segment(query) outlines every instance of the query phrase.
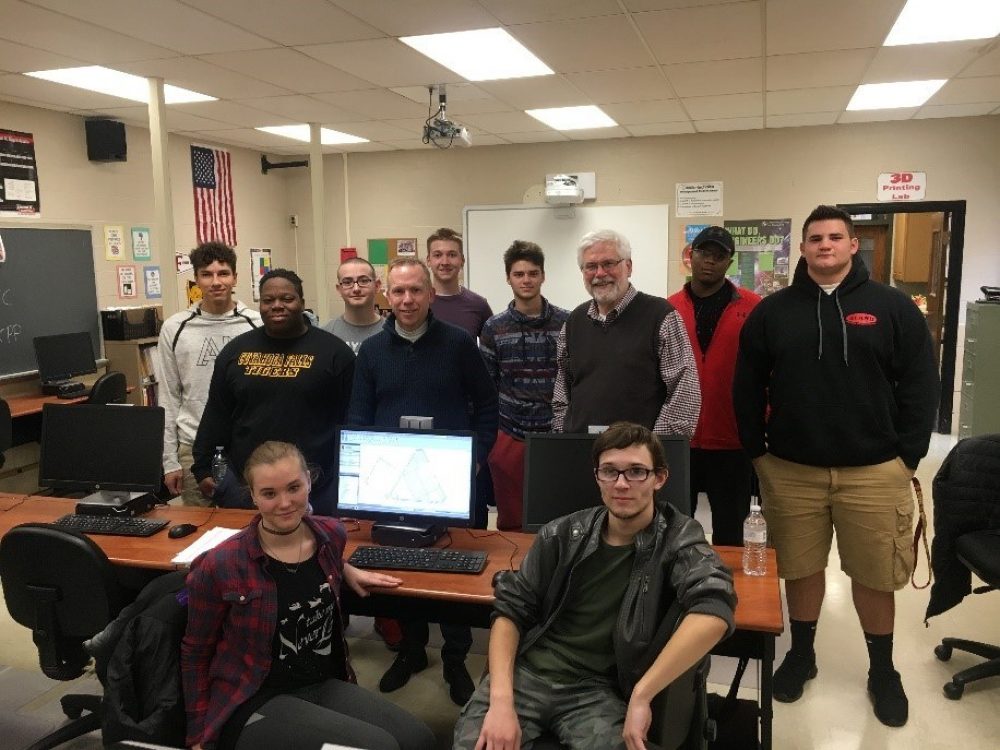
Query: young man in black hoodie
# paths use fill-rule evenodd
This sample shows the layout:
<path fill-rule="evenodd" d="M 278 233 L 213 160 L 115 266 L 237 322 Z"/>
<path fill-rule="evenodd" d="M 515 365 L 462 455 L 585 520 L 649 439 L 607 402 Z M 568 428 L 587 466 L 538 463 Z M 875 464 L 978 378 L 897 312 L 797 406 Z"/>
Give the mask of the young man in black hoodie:
<path fill-rule="evenodd" d="M 741 439 L 758 473 L 771 537 L 777 553 L 779 575 L 785 580 L 793 645 L 774 675 L 774 699 L 791 703 L 802 695 L 804 683 L 818 674 L 813 642 L 825 590 L 825 566 L 835 528 L 842 568 L 852 580 L 852 595 L 870 655 L 868 688 L 877 718 L 888 726 L 902 726 L 908 718 L 908 701 L 892 660 L 894 591 L 905 586 L 912 570 L 911 534 L 913 507 L 910 480 L 928 446 L 936 405 L 937 375 L 928 328 L 919 310 L 904 293 L 873 281 L 857 254 L 858 243 L 850 216 L 834 206 L 818 206 L 804 222 L 800 259 L 791 286 L 764 299 L 752 312 L 742 330 L 734 387 L 734 400 Z"/>

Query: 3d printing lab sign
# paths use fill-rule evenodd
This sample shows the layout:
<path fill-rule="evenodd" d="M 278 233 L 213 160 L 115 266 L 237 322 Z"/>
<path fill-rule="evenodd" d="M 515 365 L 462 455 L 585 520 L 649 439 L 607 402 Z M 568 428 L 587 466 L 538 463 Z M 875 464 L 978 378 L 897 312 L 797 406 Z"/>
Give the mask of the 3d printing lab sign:
<path fill-rule="evenodd" d="M 925 199 L 927 180 L 925 172 L 892 172 L 894 173 L 879 173 L 877 185 L 877 200 L 881 202 L 910 201 L 917 201 Z"/>

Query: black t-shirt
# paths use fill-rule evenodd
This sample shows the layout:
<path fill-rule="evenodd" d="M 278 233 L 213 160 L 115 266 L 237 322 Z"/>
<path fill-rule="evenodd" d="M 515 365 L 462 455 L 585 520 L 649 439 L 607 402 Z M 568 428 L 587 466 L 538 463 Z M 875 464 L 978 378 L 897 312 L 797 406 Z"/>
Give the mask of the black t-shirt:
<path fill-rule="evenodd" d="M 727 281 L 718 291 L 706 297 L 700 297 L 693 293 L 689 283 L 685 285 L 685 289 L 693 303 L 695 319 L 695 329 L 701 351 L 705 353 L 711 341 L 718 323 L 725 308 L 732 299 L 732 287 Z"/>

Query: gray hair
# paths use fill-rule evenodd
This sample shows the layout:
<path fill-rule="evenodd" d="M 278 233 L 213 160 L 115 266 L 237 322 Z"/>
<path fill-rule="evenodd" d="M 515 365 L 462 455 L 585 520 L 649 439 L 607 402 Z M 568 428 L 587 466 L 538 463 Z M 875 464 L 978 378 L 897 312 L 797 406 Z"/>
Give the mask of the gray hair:
<path fill-rule="evenodd" d="M 582 269 L 583 263 L 583 256 L 585 252 L 595 245 L 602 243 L 612 243 L 616 248 L 618 253 L 621 258 L 627 260 L 631 258 L 631 246 L 629 240 L 623 235 L 611 229 L 603 229 L 590 232 L 584 235 L 579 242 L 577 250 L 578 264 Z"/>

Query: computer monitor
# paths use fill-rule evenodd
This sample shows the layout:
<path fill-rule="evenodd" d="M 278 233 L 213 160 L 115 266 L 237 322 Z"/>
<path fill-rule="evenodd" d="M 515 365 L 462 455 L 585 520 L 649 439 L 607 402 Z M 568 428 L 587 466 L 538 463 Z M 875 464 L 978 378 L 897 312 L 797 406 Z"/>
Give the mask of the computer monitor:
<path fill-rule="evenodd" d="M 602 504 L 599 487 L 594 476 L 591 451 L 596 435 L 584 434 L 530 433 L 526 435 L 522 528 L 533 533 L 550 521 L 573 512 Z M 660 441 L 664 448 L 669 468 L 669 477 L 665 485 L 656 494 L 656 503 L 668 503 L 686 515 L 690 515 L 689 441 L 684 436 L 660 436 Z"/>
<path fill-rule="evenodd" d="M 35 337 L 33 340 L 39 376 L 43 384 L 67 380 L 80 375 L 95 373 L 97 369 L 94 353 L 94 346 L 90 334 L 85 332 Z"/>
<path fill-rule="evenodd" d="M 154 493 L 159 490 L 162 470 L 164 411 L 161 407 L 148 407 L 123 405 L 55 404 L 46 403 L 43 407 L 39 475 L 39 486 L 73 492 L 120 491 L 134 493 Z"/>
<path fill-rule="evenodd" d="M 338 489 L 334 515 L 407 527 L 428 529 L 452 526 L 467 527 L 473 523 L 475 504 L 475 464 L 476 436 L 470 431 L 420 430 L 397 428 L 340 428 L 339 436 Z"/>

